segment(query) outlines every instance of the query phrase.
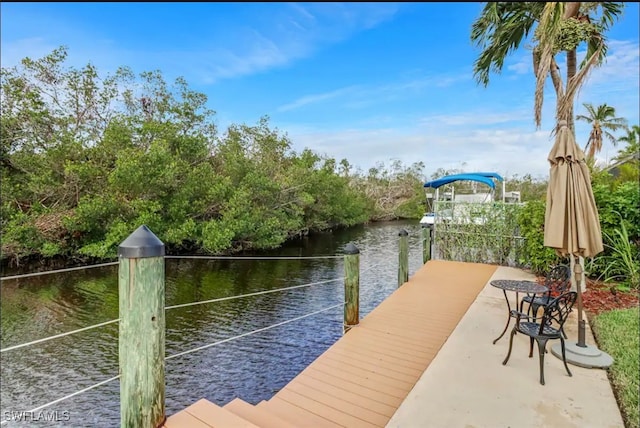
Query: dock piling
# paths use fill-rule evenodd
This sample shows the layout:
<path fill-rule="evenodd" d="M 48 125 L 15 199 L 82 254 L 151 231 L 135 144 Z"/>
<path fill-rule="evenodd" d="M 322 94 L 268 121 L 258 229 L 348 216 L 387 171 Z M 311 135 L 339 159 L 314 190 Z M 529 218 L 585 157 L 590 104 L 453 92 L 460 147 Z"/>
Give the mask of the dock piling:
<path fill-rule="evenodd" d="M 346 334 L 351 328 L 359 323 L 359 249 L 353 243 L 349 243 L 345 248 L 344 265 L 344 286 L 345 298 L 343 334 Z"/>
<path fill-rule="evenodd" d="M 422 235 L 423 257 L 423 264 L 430 260 L 431 256 L 432 228 L 428 226 L 422 225 Z"/>
<path fill-rule="evenodd" d="M 399 253 L 398 276 L 398 288 L 408 281 L 409 274 L 408 271 L 408 232 L 404 229 L 399 232 Z"/>
<path fill-rule="evenodd" d="M 143 224 L 121 243 L 118 249 L 119 263 L 118 279 L 119 287 L 119 356 L 121 428 L 156 428 L 162 426 L 166 420 L 165 407 L 165 270 L 164 262 L 165 245 Z"/>

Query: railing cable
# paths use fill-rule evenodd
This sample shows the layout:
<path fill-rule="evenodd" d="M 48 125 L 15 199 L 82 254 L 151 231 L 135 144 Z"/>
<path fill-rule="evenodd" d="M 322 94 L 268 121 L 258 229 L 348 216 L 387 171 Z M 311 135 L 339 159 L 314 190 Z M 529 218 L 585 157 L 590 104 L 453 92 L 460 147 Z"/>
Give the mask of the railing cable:
<path fill-rule="evenodd" d="M 38 272 L 23 274 L 8 276 L 4 277 L 0 277 L 0 281 L 12 280 L 13 279 L 18 279 L 37 276 L 58 273 L 62 273 L 66 272 L 79 270 L 92 268 L 110 266 L 116 265 L 120 262 L 110 262 L 106 263 L 98 264 L 95 265 L 83 266 L 54 270 L 50 271 Z"/>
<path fill-rule="evenodd" d="M 314 259 L 337 259 L 345 257 L 341 255 L 327 255 L 325 256 L 241 256 L 165 256 L 164 259 L 191 259 L 214 260 L 291 260 Z M 85 266 L 74 267 L 48 271 L 14 275 L 10 276 L 0 277 L 0 281 L 10 280 L 45 275 L 50 274 L 61 273 L 92 268 L 93 268 L 117 265 L 120 262 L 116 261 L 117 262 L 111 262 Z"/>
<path fill-rule="evenodd" d="M 343 255 L 327 255 L 323 256 L 165 256 L 165 259 L 191 259 L 214 260 L 286 260 L 325 259 L 334 259 L 343 258 Z"/>
<path fill-rule="evenodd" d="M 221 344 L 244 337 L 271 329 L 277 327 L 327 311 L 345 305 L 341 303 L 284 321 L 265 327 L 222 340 L 206 345 L 172 355 L 164 358 L 167 360 L 191 353 Z M 30 410 L 28 413 L 34 413 L 45 408 L 86 392 L 120 378 L 120 375 L 118 375 L 100 382 L 88 387 Z M 2 425 L 8 422 L 7 420 L 3 420 L 0 425 Z"/>
<path fill-rule="evenodd" d="M 241 295 L 231 296 L 219 298 L 196 302 L 167 306 L 166 305 L 165 310 L 216 302 L 236 299 L 284 291 L 301 288 L 309 287 L 342 280 L 343 278 L 332 279 L 305 284 L 288 287 L 245 294 Z M 44 342 L 77 333 L 89 330 L 118 322 L 119 318 L 114 320 L 108 321 L 90 326 L 59 334 L 36 340 L 29 342 L 0 349 L 0 353 L 9 351 Z"/>
<path fill-rule="evenodd" d="M 76 392 L 55 400 L 35 408 L 25 413 L 34 413 L 45 408 L 63 401 L 73 397 L 89 391 L 93 389 L 118 379 L 120 375 L 113 377 L 97 383 L 93 385 Z M 0 425 L 2 425 L 8 422 L 8 420 L 3 420 Z"/>
<path fill-rule="evenodd" d="M 335 282 L 344 279 L 342 278 L 338 278 L 311 283 L 305 284 L 282 288 L 271 290 L 267 290 L 251 293 L 245 294 L 212 299 L 203 301 L 182 304 L 167 306 L 166 305 L 165 310 L 197 305 L 217 302 L 230 300 L 266 294 L 289 290 L 308 287 L 322 284 L 331 282 Z"/>
<path fill-rule="evenodd" d="M 205 345 L 189 350 L 185 351 L 166 357 L 165 360 L 167 360 L 191 353 L 228 342 L 237 339 L 271 329 L 280 326 L 305 318 L 342 306 L 344 306 L 344 303 L 340 303 L 305 315 L 300 316 L 278 323 L 262 328 L 245 333 L 229 338 L 225 339 L 209 344 Z"/>
<path fill-rule="evenodd" d="M 361 269 L 359 273 L 361 275 L 366 272 L 372 269 L 378 265 L 376 263 L 372 263 L 371 265 L 364 269 Z"/>
<path fill-rule="evenodd" d="M 118 322 L 119 318 L 114 320 L 108 321 L 94 325 L 63 333 L 48 337 L 21 344 L 0 349 L 0 353 L 13 350 L 40 343 L 66 336 L 76 333 L 88 330 Z"/>

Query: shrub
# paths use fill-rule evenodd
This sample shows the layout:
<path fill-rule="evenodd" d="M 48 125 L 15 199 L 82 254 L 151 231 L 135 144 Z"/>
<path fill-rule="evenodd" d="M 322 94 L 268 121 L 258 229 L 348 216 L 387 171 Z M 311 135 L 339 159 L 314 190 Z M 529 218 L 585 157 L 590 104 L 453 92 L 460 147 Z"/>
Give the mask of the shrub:
<path fill-rule="evenodd" d="M 521 265 L 529 267 L 535 274 L 544 274 L 548 270 L 549 266 L 560 263 L 560 258 L 553 249 L 544 246 L 544 231 L 545 209 L 545 201 L 534 200 L 526 203 L 517 215 L 517 219 L 521 235 L 525 238 L 519 262 Z"/>

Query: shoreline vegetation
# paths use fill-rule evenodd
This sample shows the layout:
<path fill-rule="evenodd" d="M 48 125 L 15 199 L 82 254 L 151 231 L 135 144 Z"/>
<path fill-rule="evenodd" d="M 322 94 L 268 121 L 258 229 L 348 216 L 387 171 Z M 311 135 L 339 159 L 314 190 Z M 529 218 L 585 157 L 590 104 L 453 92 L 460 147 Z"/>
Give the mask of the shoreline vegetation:
<path fill-rule="evenodd" d="M 385 220 L 419 219 L 425 211 L 424 162 L 407 165 L 395 159 L 363 171 L 345 159 L 339 160 L 305 149 L 296 153 L 287 134 L 270 126 L 268 117 L 262 117 L 256 125 L 232 124 L 225 131 L 216 127 L 215 112 L 208 108 L 206 95 L 192 90 L 182 77 L 169 85 L 158 70 L 137 75 L 124 66 L 111 75 L 101 75 L 91 63 L 79 69 L 65 65 L 68 52 L 64 46 L 39 59 L 24 58 L 19 66 L 2 69 L 1 163 L 0 266 L 18 266 L 27 262 L 80 262 L 114 260 L 118 245 L 141 224 L 147 225 L 173 254 L 228 254 L 275 249 L 292 239 L 314 233 Z M 542 194 L 545 185 L 525 176 L 533 191 Z M 438 169 L 433 177 L 455 172 Z"/>
<path fill-rule="evenodd" d="M 159 72 L 144 72 L 137 76 L 124 67 L 113 75 L 103 76 L 90 64 L 80 69 L 65 66 L 67 49 L 61 48 L 38 60 L 25 58 L 19 67 L 2 68 L 1 167 L 1 205 L 2 264 L 18 265 L 23 260 L 63 258 L 104 260 L 116 257 L 117 245 L 142 224 L 146 224 L 172 252 L 223 254 L 274 249 L 293 237 L 380 220 L 419 217 L 423 211 L 422 163 L 406 166 L 399 162 L 369 169 L 366 173 L 353 168 L 346 159 L 339 161 L 306 149 L 296 153 L 287 135 L 271 127 L 266 116 L 255 125 L 232 124 L 223 132 L 215 125 L 215 112 L 207 108 L 207 96 L 191 90 L 181 77 L 169 86 Z"/>

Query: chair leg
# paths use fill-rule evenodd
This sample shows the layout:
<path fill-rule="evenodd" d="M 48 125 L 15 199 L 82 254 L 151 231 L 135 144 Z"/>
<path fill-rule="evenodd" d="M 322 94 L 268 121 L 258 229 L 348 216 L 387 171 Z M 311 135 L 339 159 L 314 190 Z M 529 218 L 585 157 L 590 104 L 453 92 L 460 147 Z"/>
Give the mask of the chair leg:
<path fill-rule="evenodd" d="M 529 358 L 532 358 L 533 352 L 533 348 L 534 338 L 532 337 L 530 337 L 530 345 Z"/>
<path fill-rule="evenodd" d="M 530 307 L 532 310 L 533 317 L 537 317 L 537 314 L 539 309 L 539 305 L 532 303 L 530 306 Z"/>
<path fill-rule="evenodd" d="M 513 338 L 514 337 L 516 333 L 516 329 L 514 327 L 510 335 L 509 347 L 507 355 L 502 364 L 504 365 L 508 362 L 512 350 Z"/>
<path fill-rule="evenodd" d="M 546 339 L 540 340 L 536 339 L 538 344 L 539 352 L 540 374 L 540 383 L 545 386 L 544 375 L 544 357 L 546 348 L 546 344 L 547 340 Z"/>
<path fill-rule="evenodd" d="M 561 332 L 564 337 L 564 339 L 568 339 L 568 337 L 565 331 L 564 330 L 563 325 L 560 329 Z"/>
<path fill-rule="evenodd" d="M 572 376 L 572 374 L 568 367 L 566 359 L 565 346 L 565 342 L 563 338 L 561 337 L 560 336 L 561 343 L 561 347 L 563 362 L 566 370 L 569 376 Z"/>

